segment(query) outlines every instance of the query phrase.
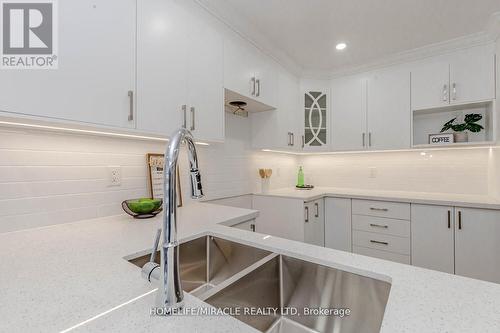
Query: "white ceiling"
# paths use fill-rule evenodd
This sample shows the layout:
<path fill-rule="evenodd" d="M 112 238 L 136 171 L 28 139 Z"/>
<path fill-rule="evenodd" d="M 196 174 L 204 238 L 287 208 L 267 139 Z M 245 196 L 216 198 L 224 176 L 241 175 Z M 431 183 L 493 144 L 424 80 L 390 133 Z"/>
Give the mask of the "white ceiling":
<path fill-rule="evenodd" d="M 208 0 L 211 9 L 219 13 L 232 23 L 248 27 L 267 39 L 269 44 L 283 52 L 299 67 L 306 71 L 325 71 L 334 72 L 343 68 L 352 67 L 376 61 L 385 57 L 413 49 L 484 31 L 491 14 L 500 10 L 500 0 L 316 0 Z M 348 46 L 343 52 L 335 51 L 335 45 L 340 41 L 346 42 Z"/>

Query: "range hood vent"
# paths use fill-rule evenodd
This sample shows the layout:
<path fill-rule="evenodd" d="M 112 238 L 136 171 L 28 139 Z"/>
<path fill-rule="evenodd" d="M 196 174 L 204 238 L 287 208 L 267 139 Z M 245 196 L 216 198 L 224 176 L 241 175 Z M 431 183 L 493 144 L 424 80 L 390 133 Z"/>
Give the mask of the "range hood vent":
<path fill-rule="evenodd" d="M 248 117 L 248 113 L 275 110 L 275 108 L 256 100 L 242 95 L 228 89 L 225 89 L 225 108 L 226 112 L 238 115 L 245 117 Z"/>

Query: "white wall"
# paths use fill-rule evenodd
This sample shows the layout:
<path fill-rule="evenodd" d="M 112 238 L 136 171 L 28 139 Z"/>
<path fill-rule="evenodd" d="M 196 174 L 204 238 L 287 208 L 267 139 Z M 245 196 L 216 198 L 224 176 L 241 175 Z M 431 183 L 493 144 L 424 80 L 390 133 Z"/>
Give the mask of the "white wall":
<path fill-rule="evenodd" d="M 150 152 L 163 153 L 164 144 L 158 142 L 111 138 L 39 131 L 0 128 L 0 232 L 4 232 L 69 222 L 122 213 L 120 202 L 126 199 L 148 196 L 147 179 L 146 154 Z M 227 114 L 226 123 L 226 143 L 213 145 L 207 147 L 199 146 L 198 150 L 206 198 L 210 199 L 249 193 L 260 188 L 257 167 L 275 168 L 280 165 L 281 175 L 274 174 L 272 180 L 272 188 L 287 185 L 287 166 L 295 170 L 296 160 L 295 156 L 255 153 L 249 150 L 250 128 L 248 119 Z M 108 187 L 107 166 L 122 166 L 122 185 L 118 187 Z M 184 155 L 180 157 L 183 196 L 188 203 L 189 187 L 186 171 L 187 160 Z"/>
<path fill-rule="evenodd" d="M 302 157 L 301 162 L 303 164 L 307 182 L 323 186 L 359 188 L 402 191 L 409 191 L 443 193 L 476 194 L 481 195 L 491 194 L 490 177 L 494 177 L 495 165 L 492 159 L 496 149 L 491 152 L 489 148 L 473 149 L 431 150 L 424 153 L 420 151 L 408 152 L 387 152 L 306 156 Z M 375 168 L 376 178 L 370 178 L 371 168 Z"/>

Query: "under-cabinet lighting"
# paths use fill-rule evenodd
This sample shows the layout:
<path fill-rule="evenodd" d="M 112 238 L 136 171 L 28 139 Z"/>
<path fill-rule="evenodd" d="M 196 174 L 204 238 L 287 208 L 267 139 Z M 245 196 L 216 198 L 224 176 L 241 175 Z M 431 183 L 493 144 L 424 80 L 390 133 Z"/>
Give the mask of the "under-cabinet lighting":
<path fill-rule="evenodd" d="M 0 125 L 10 126 L 14 127 L 27 128 L 47 130 L 61 132 L 73 133 L 88 134 L 98 135 L 105 136 L 113 137 L 134 139 L 149 140 L 167 142 L 170 140 L 165 138 L 150 136 L 130 134 L 109 132 L 107 131 L 90 130 L 84 129 L 71 128 L 55 126 L 44 125 L 25 123 L 4 121 L 0 121 Z M 196 145 L 208 146 L 211 144 L 204 142 L 195 142 Z"/>
<path fill-rule="evenodd" d="M 262 152 L 278 153 L 283 154 L 305 156 L 334 155 L 357 154 L 384 153 L 412 152 L 419 152 L 423 156 L 427 155 L 426 151 L 442 151 L 465 150 L 490 149 L 500 148 L 500 146 L 476 146 L 472 147 L 464 146 L 457 146 L 453 147 L 439 147 L 417 148 L 410 149 L 388 150 L 372 150 L 350 151 L 326 152 L 299 152 L 287 151 L 268 149 L 261 149 Z"/>

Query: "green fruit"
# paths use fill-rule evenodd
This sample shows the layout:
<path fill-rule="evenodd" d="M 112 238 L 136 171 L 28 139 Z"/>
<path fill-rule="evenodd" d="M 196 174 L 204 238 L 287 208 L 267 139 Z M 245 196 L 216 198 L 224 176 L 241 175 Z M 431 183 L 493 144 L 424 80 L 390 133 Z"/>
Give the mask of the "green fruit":
<path fill-rule="evenodd" d="M 153 200 L 149 199 L 143 200 L 145 199 L 141 199 L 137 200 L 131 200 L 127 202 L 127 204 L 130 210 L 135 213 L 140 214 L 147 214 L 152 212 L 156 210 L 158 206 L 157 205 Z"/>

